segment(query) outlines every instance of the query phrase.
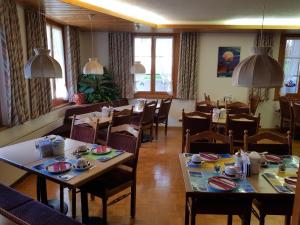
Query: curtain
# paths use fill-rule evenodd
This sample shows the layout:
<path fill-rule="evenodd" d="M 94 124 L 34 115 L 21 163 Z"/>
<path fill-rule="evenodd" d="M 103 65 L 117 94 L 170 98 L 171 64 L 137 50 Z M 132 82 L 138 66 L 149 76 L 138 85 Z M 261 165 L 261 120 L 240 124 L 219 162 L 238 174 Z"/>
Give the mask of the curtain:
<path fill-rule="evenodd" d="M 195 99 L 197 92 L 197 81 L 198 73 L 197 69 L 198 65 L 198 34 L 189 32 L 190 33 L 182 33 L 180 39 L 180 51 L 178 80 L 177 89 L 177 97 L 183 99 Z"/>
<path fill-rule="evenodd" d="M 38 14 L 40 13 L 31 9 L 25 9 L 25 23 L 26 29 L 27 51 L 27 57 L 28 59 L 34 55 L 34 48 L 47 48 L 46 22 L 44 15 Z M 38 117 L 49 112 L 50 112 L 52 106 L 51 97 L 51 93 L 50 78 L 34 78 L 29 80 L 29 88 L 30 104 L 31 118 L 33 119 Z"/>
<path fill-rule="evenodd" d="M 274 38 L 274 34 L 272 33 L 265 33 L 258 32 L 256 35 L 254 46 L 257 47 L 261 46 L 268 47 L 268 55 L 272 57 L 273 55 Z M 267 101 L 269 98 L 269 89 L 267 88 L 252 88 L 251 93 L 252 96 L 258 96 L 261 102 L 262 101 Z"/>
<path fill-rule="evenodd" d="M 3 35 L 4 35 L 1 41 L 4 42 L 5 52 L 7 54 L 5 57 L 5 62 L 6 66 L 4 66 L 5 84 L 7 92 L 7 98 L 5 98 L 7 102 L 7 119 L 6 124 L 12 126 L 24 123 L 26 121 L 29 119 L 29 114 L 28 110 L 26 86 L 23 69 L 24 67 L 23 54 L 21 42 L 21 37 L 16 4 L 14 0 L 2 0 L 0 3 L 0 16 L 2 27 Z"/>
<path fill-rule="evenodd" d="M 130 71 L 133 63 L 133 39 L 131 33 L 109 33 L 109 69 L 113 77 L 115 82 L 118 86 L 122 97 L 133 98 L 134 91 L 133 86 L 134 81 L 133 76 Z"/>
<path fill-rule="evenodd" d="M 71 103 L 73 100 L 73 95 L 78 92 L 77 91 L 77 85 L 78 75 L 80 75 L 80 48 L 79 33 L 78 29 L 72 26 L 65 26 L 64 29 L 65 50 L 66 66 L 66 73 L 67 85 L 69 100 Z"/>

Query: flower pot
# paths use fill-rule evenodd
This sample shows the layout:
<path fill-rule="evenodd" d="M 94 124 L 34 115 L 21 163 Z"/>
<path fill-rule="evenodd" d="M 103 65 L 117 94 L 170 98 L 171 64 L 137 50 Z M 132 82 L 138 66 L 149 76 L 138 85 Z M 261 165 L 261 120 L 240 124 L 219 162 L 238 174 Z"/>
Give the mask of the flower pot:
<path fill-rule="evenodd" d="M 73 95 L 73 102 L 74 102 L 78 105 L 85 104 L 85 99 L 86 101 L 85 94 L 83 93 L 77 93 Z"/>

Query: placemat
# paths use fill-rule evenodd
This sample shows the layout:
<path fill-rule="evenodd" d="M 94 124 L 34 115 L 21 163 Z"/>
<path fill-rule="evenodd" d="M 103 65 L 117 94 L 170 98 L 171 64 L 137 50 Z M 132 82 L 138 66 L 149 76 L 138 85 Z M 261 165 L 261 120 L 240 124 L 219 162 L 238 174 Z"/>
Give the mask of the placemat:
<path fill-rule="evenodd" d="M 59 157 L 57 158 L 48 160 L 43 163 L 32 167 L 33 170 L 39 171 L 39 172 L 48 176 L 54 177 L 58 179 L 65 180 L 69 180 L 89 170 L 85 170 L 81 171 L 76 170 L 73 168 L 70 170 L 64 173 L 56 174 L 50 173 L 46 170 L 46 166 L 55 162 L 58 162 L 63 160 L 72 163 L 70 164 L 74 164 L 76 163 L 76 159 L 66 159 L 63 157 Z M 92 166 L 90 169 L 93 168 Z"/>
<path fill-rule="evenodd" d="M 294 190 L 293 190 L 285 185 L 284 179 L 285 177 L 294 176 L 298 176 L 294 173 L 281 173 L 277 174 L 273 173 L 263 173 L 262 175 L 272 186 L 277 192 L 284 193 L 294 193 Z"/>
<path fill-rule="evenodd" d="M 298 157 L 290 156 L 283 156 L 283 163 L 285 164 L 286 168 L 299 168 L 299 159 Z M 278 168 L 279 164 L 269 163 L 268 163 L 266 167 L 269 168 Z"/>
<path fill-rule="evenodd" d="M 226 164 L 227 165 L 233 165 L 235 162 L 234 158 L 229 154 L 218 154 L 220 158 L 219 159 L 218 161 L 214 162 L 204 162 L 199 166 L 203 169 L 214 169 L 215 164 L 216 165 L 220 165 L 222 170 L 224 170 Z M 186 161 L 186 165 L 189 167 L 195 167 L 193 166 L 188 166 L 192 164 L 187 163 L 190 161 L 193 154 L 187 153 L 184 154 Z M 198 167 L 197 165 L 196 167 Z"/>
<path fill-rule="evenodd" d="M 124 153 L 126 151 L 120 150 L 111 149 L 113 150 L 109 153 L 104 155 L 99 155 L 91 153 L 91 152 L 87 154 L 82 156 L 83 157 L 89 159 L 97 160 L 101 162 L 105 162 L 118 156 Z"/>
<path fill-rule="evenodd" d="M 192 187 L 194 191 L 209 192 L 219 192 L 209 189 L 207 184 L 209 178 L 213 176 L 218 176 L 219 174 L 215 172 L 193 171 L 189 171 L 189 176 L 191 184 Z M 239 186 L 239 187 L 233 190 L 232 192 L 239 193 L 251 193 L 256 192 L 254 188 L 247 179 L 240 179 L 234 181 L 237 182 Z"/>

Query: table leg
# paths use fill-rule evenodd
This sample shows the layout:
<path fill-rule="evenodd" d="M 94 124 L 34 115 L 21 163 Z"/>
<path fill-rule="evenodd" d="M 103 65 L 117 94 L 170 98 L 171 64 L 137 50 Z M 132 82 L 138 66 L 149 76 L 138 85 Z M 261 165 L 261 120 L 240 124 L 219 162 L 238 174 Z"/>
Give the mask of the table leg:
<path fill-rule="evenodd" d="M 190 215 L 188 205 L 188 197 L 186 197 L 185 206 L 185 225 L 189 225 L 189 219 Z"/>
<path fill-rule="evenodd" d="M 36 185 L 36 191 L 37 201 L 41 201 L 41 196 L 40 189 L 41 189 L 40 185 L 40 181 L 39 176 L 37 176 Z"/>
<path fill-rule="evenodd" d="M 82 217 L 82 223 L 88 225 L 89 223 L 88 207 L 88 194 L 85 192 L 81 191 L 81 201 Z"/>
<path fill-rule="evenodd" d="M 46 205 L 48 205 L 47 192 L 46 179 L 41 177 L 39 177 L 40 189 L 41 202 Z"/>

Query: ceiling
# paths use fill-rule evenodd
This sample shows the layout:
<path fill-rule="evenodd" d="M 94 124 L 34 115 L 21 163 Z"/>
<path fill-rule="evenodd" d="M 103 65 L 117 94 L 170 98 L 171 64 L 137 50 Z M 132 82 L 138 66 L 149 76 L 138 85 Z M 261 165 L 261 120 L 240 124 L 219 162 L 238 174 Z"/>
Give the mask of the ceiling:
<path fill-rule="evenodd" d="M 265 18 L 264 25 L 265 29 L 270 29 L 291 30 L 300 29 L 300 0 L 211 0 L 108 0 L 41 0 L 42 4 L 45 9 L 46 16 L 60 23 L 77 26 L 83 29 L 89 29 L 90 25 L 88 14 L 95 13 L 93 23 L 95 30 L 104 31 L 122 31 L 145 32 L 168 32 L 200 30 L 252 30 L 261 28 L 263 5 L 265 1 Z M 37 7 L 39 0 L 16 0 L 23 4 Z"/>

